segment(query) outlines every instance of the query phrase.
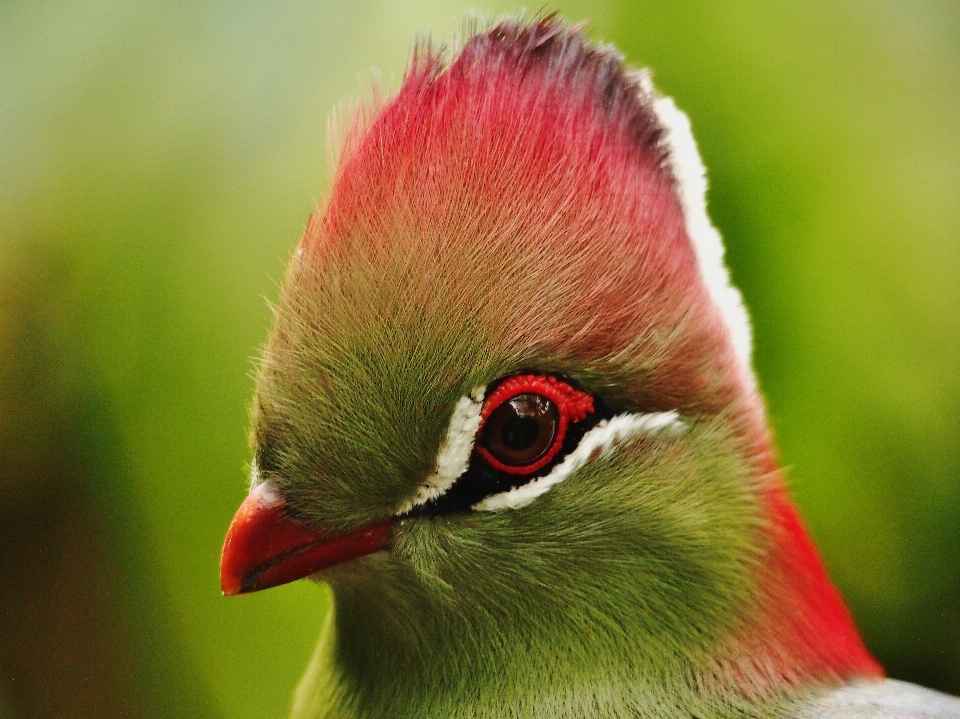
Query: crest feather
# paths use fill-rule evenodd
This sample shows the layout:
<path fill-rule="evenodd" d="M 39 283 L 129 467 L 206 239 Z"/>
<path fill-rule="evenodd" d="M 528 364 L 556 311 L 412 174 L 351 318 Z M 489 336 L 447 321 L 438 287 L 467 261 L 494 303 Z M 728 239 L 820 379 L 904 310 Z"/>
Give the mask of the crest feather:
<path fill-rule="evenodd" d="M 346 256 L 359 242 L 385 264 L 393 257 L 431 258 L 416 267 L 468 314 L 503 328 L 495 338 L 508 355 L 521 357 L 579 356 L 589 365 L 620 365 L 630 399 L 649 410 L 696 409 L 717 411 L 739 398 L 755 402 L 746 314 L 722 264 L 722 244 L 704 212 L 702 171 L 683 174 L 690 153 L 676 124 L 663 123 L 659 110 L 665 107 L 644 73 L 630 72 L 614 48 L 591 44 L 580 29 L 549 15 L 526 22 L 501 22 L 469 38 L 452 60 L 428 43 L 418 45 L 397 96 L 376 108 L 365 110 L 345 137 L 335 181 L 327 205 L 308 227 L 303 243 L 321 257 Z"/>

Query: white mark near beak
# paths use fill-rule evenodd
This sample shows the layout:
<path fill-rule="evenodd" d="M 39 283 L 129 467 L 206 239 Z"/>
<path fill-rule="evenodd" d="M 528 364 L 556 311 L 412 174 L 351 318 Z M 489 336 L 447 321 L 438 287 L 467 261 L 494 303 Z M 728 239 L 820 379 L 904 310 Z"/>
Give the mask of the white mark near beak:
<path fill-rule="evenodd" d="M 251 462 L 250 481 L 250 491 L 257 487 L 260 482 L 260 475 L 258 465 L 255 457 Z"/>

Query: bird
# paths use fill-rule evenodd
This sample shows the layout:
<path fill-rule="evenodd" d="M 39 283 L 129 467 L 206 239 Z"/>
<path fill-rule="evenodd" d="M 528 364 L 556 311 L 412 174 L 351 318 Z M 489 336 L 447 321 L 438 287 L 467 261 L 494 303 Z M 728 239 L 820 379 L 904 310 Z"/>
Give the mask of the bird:
<path fill-rule="evenodd" d="M 749 316 L 725 265 L 722 239 L 706 213 L 706 175 L 686 115 L 654 87 L 649 71 L 631 69 L 615 48 L 592 41 L 583 29 L 551 13 L 472 24 L 454 49 L 420 40 L 396 93 L 359 106 L 346 121 L 329 190 L 310 220 L 283 277 L 272 328 L 259 359 L 251 418 L 251 488 L 227 531 L 220 565 L 222 593 L 237 596 L 310 576 L 328 587 L 330 602 L 317 648 L 293 698 L 292 717 L 512 719 L 960 717 L 960 699 L 888 677 L 865 645 L 789 495 L 753 366 Z"/>

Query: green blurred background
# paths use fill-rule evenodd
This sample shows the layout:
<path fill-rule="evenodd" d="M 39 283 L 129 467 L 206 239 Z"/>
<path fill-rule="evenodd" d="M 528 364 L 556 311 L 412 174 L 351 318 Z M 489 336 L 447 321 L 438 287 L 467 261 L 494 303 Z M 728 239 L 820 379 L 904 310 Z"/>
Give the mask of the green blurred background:
<path fill-rule="evenodd" d="M 325 121 L 340 100 L 363 94 L 376 67 L 387 87 L 397 87 L 412 39 L 422 30 L 447 39 L 465 10 L 510 11 L 508 2 L 86 3 L 3 2 L 0 6 L 0 717 L 283 717 L 317 634 L 324 608 L 323 592 L 306 581 L 236 600 L 220 597 L 217 574 L 222 535 L 245 491 L 246 427 L 254 355 L 267 330 L 282 268 L 329 176 Z M 726 238 L 730 265 L 753 313 L 757 367 L 797 500 L 871 647 L 893 675 L 960 693 L 960 49 L 960 4 L 953 2 L 623 2 L 557 2 L 569 19 L 591 21 L 594 37 L 617 44 L 633 64 L 652 67 L 659 87 L 689 113 L 711 178 L 711 213 Z"/>

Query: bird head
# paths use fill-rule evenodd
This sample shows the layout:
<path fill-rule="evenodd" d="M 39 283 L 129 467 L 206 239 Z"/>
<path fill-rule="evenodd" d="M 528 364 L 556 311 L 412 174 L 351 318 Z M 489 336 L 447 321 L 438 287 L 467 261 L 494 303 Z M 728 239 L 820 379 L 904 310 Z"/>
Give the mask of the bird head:
<path fill-rule="evenodd" d="M 719 236 L 706 216 L 704 174 L 685 116 L 610 48 L 591 45 L 580 31 L 550 16 L 495 25 L 471 35 L 452 59 L 427 46 L 419 46 L 396 96 L 359 112 L 344 138 L 332 187 L 290 262 L 260 366 L 252 415 L 253 487 L 228 533 L 221 569 L 225 593 L 244 593 L 310 575 L 331 586 L 334 604 L 329 652 L 304 680 L 364 716 L 638 716 L 660 707 L 664 714 L 762 700 L 804 684 L 878 673 L 785 493 L 750 363 L 750 330 L 740 295 L 730 284 Z"/>

